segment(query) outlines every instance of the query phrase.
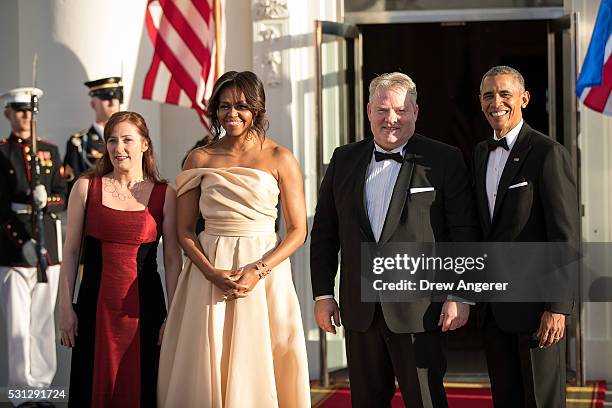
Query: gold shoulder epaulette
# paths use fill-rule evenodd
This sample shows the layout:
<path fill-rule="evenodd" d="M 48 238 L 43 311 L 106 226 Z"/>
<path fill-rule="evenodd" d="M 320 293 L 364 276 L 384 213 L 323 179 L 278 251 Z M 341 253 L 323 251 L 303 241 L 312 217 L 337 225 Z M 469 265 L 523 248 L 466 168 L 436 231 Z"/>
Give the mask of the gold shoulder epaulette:
<path fill-rule="evenodd" d="M 88 129 L 84 130 L 75 133 L 70 137 L 80 138 L 87 134 L 88 130 L 86 130 Z"/>

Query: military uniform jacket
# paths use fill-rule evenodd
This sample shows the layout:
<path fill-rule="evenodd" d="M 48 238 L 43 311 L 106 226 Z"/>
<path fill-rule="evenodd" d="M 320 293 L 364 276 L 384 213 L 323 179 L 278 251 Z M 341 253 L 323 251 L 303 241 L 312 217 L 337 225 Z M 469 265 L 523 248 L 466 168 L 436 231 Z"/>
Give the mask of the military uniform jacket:
<path fill-rule="evenodd" d="M 98 159 L 104 154 L 105 146 L 103 135 L 98 134 L 93 125 L 88 130 L 83 130 L 72 135 L 67 142 L 66 153 L 64 160 L 65 173 L 69 190 L 83 172 L 95 166 Z"/>
<path fill-rule="evenodd" d="M 30 149 L 29 140 L 24 140 L 12 134 L 8 139 L 0 141 L 0 266 L 27 266 L 21 254 L 22 245 L 32 238 L 32 217 L 30 209 L 31 197 L 30 180 L 31 182 Z M 38 154 L 40 166 L 40 183 L 45 186 L 48 196 L 47 206 L 43 209 L 44 215 L 45 240 L 50 264 L 57 264 L 60 247 L 61 232 L 56 213 L 63 211 L 65 207 L 67 194 L 66 183 L 61 171 L 61 165 L 59 152 L 57 146 L 39 139 L 38 146 Z"/>

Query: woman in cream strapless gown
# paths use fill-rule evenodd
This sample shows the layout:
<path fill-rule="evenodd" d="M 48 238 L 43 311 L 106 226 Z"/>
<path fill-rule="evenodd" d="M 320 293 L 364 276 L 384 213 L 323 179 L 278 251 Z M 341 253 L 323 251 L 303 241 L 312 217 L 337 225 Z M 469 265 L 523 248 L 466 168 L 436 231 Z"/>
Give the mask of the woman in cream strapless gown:
<path fill-rule="evenodd" d="M 268 408 L 279 407 L 310 407 L 309 383 L 305 342 L 299 305 L 295 291 L 288 257 L 303 243 L 306 232 L 305 208 L 301 176 L 296 162 L 290 152 L 265 137 L 265 98 L 260 80 L 251 72 L 232 72 L 223 75 L 216 83 L 209 104 L 214 134 L 219 135 L 222 126 L 227 134 L 222 138 L 216 137 L 206 146 L 191 153 L 185 164 L 185 169 L 177 178 L 177 220 L 179 240 L 189 258 L 180 276 L 166 324 L 161 353 L 158 386 L 158 403 L 160 407 Z M 287 226 L 285 238 L 281 241 L 274 230 L 279 194 Z M 198 212 L 205 218 L 205 229 L 197 238 L 193 232 Z"/>

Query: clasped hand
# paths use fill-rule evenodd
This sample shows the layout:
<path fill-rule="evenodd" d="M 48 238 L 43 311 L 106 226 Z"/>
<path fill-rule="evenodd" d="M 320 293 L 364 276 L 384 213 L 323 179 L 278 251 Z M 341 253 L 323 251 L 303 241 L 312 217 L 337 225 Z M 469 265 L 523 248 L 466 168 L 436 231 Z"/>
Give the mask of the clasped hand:
<path fill-rule="evenodd" d="M 470 309 L 469 305 L 461 302 L 449 301 L 447 300 L 443 305 L 438 324 L 443 332 L 455 330 L 463 326 L 467 323 L 469 317 Z"/>
<path fill-rule="evenodd" d="M 216 286 L 221 290 L 226 301 L 230 301 L 248 296 L 249 292 L 253 290 L 259 280 L 259 274 L 254 264 L 249 264 L 236 270 L 226 270 L 216 269 L 209 279 Z"/>

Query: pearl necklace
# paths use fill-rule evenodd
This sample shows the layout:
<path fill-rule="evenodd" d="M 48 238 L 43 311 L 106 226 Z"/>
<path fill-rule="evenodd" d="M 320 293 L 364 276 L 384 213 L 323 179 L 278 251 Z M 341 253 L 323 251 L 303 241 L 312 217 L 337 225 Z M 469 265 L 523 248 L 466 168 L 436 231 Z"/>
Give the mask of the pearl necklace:
<path fill-rule="evenodd" d="M 145 183 L 145 179 L 133 180 L 125 186 L 121 185 L 121 183 L 113 177 L 109 177 L 104 180 L 104 191 L 112 195 L 112 197 L 117 199 L 121 201 L 125 201 L 131 199 L 137 200 L 143 188 Z M 122 192 L 125 188 L 126 192 Z"/>

